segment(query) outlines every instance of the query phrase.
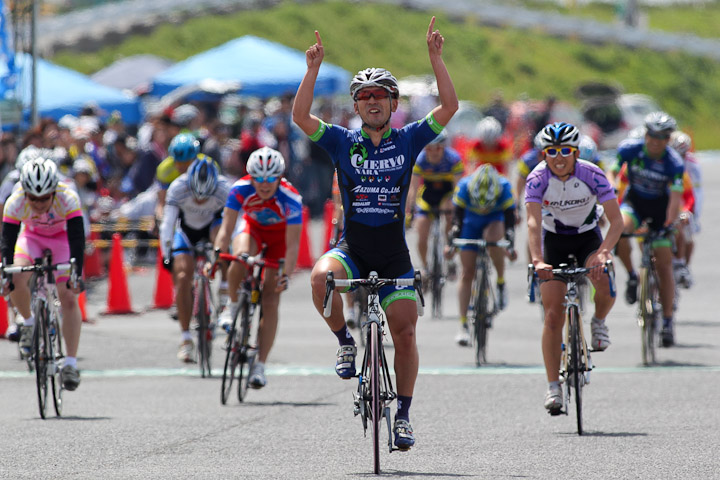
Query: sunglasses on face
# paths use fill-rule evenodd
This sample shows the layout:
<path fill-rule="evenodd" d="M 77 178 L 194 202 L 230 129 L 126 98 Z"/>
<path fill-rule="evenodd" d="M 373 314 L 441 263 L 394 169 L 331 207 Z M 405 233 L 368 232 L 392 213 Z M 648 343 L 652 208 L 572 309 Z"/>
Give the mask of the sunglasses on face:
<path fill-rule="evenodd" d="M 669 140 L 670 136 L 670 134 L 663 133 L 659 132 L 653 132 L 649 131 L 648 130 L 647 135 L 652 138 L 662 140 Z"/>
<path fill-rule="evenodd" d="M 554 147 L 547 147 L 544 151 L 547 156 L 553 158 L 559 154 L 563 156 L 568 156 L 577 151 L 577 148 L 573 147 L 562 147 L 558 148 Z"/>
<path fill-rule="evenodd" d="M 276 181 L 278 177 L 274 176 L 266 177 L 261 177 L 257 176 L 255 177 L 251 177 L 258 183 L 262 183 L 266 182 L 268 183 L 272 183 Z"/>
<path fill-rule="evenodd" d="M 358 91 L 355 95 L 355 100 L 358 101 L 360 100 L 365 101 L 370 100 L 370 98 L 374 98 L 377 100 L 381 100 L 386 99 L 390 97 L 390 92 L 382 88 L 369 89 L 368 88 Z"/>
<path fill-rule="evenodd" d="M 30 201 L 34 203 L 42 203 L 47 201 L 51 199 L 53 195 L 54 194 L 49 194 L 39 197 L 34 196 L 29 194 L 26 194 L 26 198 Z"/>

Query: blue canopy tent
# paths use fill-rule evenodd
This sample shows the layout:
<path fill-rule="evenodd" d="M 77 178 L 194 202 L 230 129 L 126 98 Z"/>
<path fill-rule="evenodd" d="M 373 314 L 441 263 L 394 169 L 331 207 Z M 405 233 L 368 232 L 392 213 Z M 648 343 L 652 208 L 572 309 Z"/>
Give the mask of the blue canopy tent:
<path fill-rule="evenodd" d="M 119 111 L 125 123 L 130 124 L 137 124 L 141 122 L 140 102 L 135 98 L 130 98 L 119 90 L 98 84 L 85 75 L 67 68 L 55 65 L 43 59 L 38 59 L 37 72 L 37 106 L 40 117 L 48 117 L 57 120 L 66 114 L 79 115 L 83 107 L 90 103 L 94 103 L 108 114 L 115 110 Z M 21 96 L 25 116 L 29 115 L 31 96 L 32 57 L 28 54 L 17 53 L 15 59 L 20 79 L 16 94 Z"/>
<path fill-rule="evenodd" d="M 265 98 L 296 91 L 307 69 L 304 53 L 262 38 L 251 36 L 244 36 L 202 53 L 196 55 L 176 64 L 154 77 L 151 94 L 157 96 L 162 96 L 182 86 L 198 83 L 205 79 L 240 82 L 240 94 Z M 347 71 L 331 64 L 323 63 L 315 87 L 315 95 L 330 95 L 347 92 L 350 76 Z"/>

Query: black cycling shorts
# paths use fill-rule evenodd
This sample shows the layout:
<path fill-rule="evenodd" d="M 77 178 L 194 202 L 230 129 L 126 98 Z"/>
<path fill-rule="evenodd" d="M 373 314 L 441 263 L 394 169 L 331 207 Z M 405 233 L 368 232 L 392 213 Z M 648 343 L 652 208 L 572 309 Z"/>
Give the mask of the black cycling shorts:
<path fill-rule="evenodd" d="M 590 255 L 598 249 L 602 242 L 602 237 L 599 227 L 583 233 L 571 235 L 558 234 L 550 232 L 544 230 L 543 247 L 543 258 L 546 263 L 553 266 L 553 268 L 559 268 L 560 263 L 571 264 L 569 257 L 571 254 L 575 256 L 579 266 L 584 266 L 587 259 Z"/>

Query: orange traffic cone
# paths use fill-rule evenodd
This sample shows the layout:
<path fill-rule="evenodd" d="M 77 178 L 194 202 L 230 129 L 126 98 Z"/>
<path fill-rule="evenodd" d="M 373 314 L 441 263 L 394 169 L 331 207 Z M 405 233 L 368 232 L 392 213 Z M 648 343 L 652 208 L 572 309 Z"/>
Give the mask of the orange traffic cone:
<path fill-rule="evenodd" d="M 174 291 L 172 274 L 163 267 L 163 259 L 161 250 L 159 247 L 157 250 L 156 275 L 156 281 L 154 295 L 154 301 L 153 308 L 160 309 L 168 309 L 172 307 L 174 300 Z"/>
<path fill-rule="evenodd" d="M 296 267 L 298 269 L 309 269 L 313 267 L 314 263 L 312 255 L 308 231 L 310 219 L 309 209 L 305 206 L 303 206 L 303 221 L 299 247 L 298 257 Z"/>
<path fill-rule="evenodd" d="M 101 277 L 103 274 L 103 269 L 99 249 L 94 243 L 92 253 L 88 254 L 86 252 L 85 256 L 83 272 L 86 278 L 92 278 Z M 93 242 L 99 239 L 100 237 L 98 232 L 92 232 L 90 236 L 90 241 Z"/>
<path fill-rule="evenodd" d="M 326 250 L 330 249 L 330 243 L 332 239 L 334 232 L 335 228 L 334 217 L 335 208 L 334 204 L 332 200 L 327 200 L 325 204 L 324 211 L 325 234 L 324 245 L 324 249 Z"/>
<path fill-rule="evenodd" d="M 120 234 L 115 233 L 112 240 L 111 261 L 110 259 L 107 305 L 107 309 L 103 314 L 128 314 L 137 313 L 132 310 L 125 271 L 123 258 L 124 254 Z"/>
<path fill-rule="evenodd" d="M 86 292 L 84 291 L 79 294 L 78 299 L 78 304 L 81 314 L 82 322 L 88 322 L 87 312 L 86 305 Z"/>
<path fill-rule="evenodd" d="M 0 295 L 0 338 L 4 338 L 7 332 L 9 324 L 8 321 L 8 305 L 4 297 Z"/>

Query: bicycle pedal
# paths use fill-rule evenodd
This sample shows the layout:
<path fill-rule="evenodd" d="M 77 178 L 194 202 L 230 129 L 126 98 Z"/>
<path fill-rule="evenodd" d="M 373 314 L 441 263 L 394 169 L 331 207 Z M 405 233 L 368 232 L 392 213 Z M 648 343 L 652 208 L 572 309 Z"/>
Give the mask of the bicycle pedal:
<path fill-rule="evenodd" d="M 558 416 L 565 413 L 562 409 L 563 408 L 557 408 L 553 409 L 548 409 L 548 413 L 552 416 Z"/>

